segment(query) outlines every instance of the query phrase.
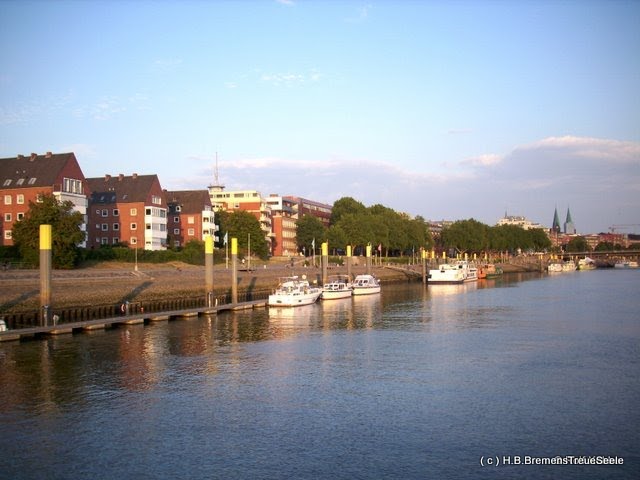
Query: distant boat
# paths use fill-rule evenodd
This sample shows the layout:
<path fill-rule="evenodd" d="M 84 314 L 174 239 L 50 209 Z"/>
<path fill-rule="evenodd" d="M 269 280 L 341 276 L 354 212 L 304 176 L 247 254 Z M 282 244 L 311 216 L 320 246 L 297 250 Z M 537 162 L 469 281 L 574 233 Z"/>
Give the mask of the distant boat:
<path fill-rule="evenodd" d="M 562 270 L 563 272 L 567 272 L 576 271 L 577 268 L 576 263 L 570 260 L 566 260 L 562 265 Z"/>
<path fill-rule="evenodd" d="M 640 267 L 637 261 L 623 260 L 621 260 L 617 262 L 614 265 L 615 268 L 623 268 L 625 269 L 636 268 Z"/>
<path fill-rule="evenodd" d="M 503 270 L 499 267 L 496 267 L 496 265 L 491 263 L 487 263 L 489 264 L 484 264 L 478 267 L 477 273 L 478 279 L 488 279 L 495 278 L 503 274 Z"/>
<path fill-rule="evenodd" d="M 352 286 L 347 275 L 337 275 L 329 278 L 329 281 L 323 286 L 321 298 L 324 300 L 338 299 L 351 297 L 353 292 Z"/>
<path fill-rule="evenodd" d="M 584 257 L 586 258 L 579 259 L 578 262 L 578 270 L 582 271 L 585 270 L 591 270 L 596 269 L 596 265 L 595 260 L 592 259 L 588 257 Z"/>
<path fill-rule="evenodd" d="M 562 263 L 555 262 L 548 265 L 547 269 L 549 273 L 558 273 L 563 272 L 563 263 Z"/>
<path fill-rule="evenodd" d="M 430 269 L 428 281 L 431 284 L 455 284 L 469 282 L 478 280 L 478 268 L 466 261 L 459 261 L 454 264 L 447 263 L 439 265 L 439 269 Z"/>
<path fill-rule="evenodd" d="M 375 294 L 380 293 L 381 289 L 380 283 L 376 278 L 371 275 L 364 274 L 356 276 L 352 284 L 353 290 L 353 295 L 362 295 Z"/>
<path fill-rule="evenodd" d="M 295 276 L 282 278 L 273 295 L 269 295 L 268 302 L 268 306 L 285 306 L 292 307 L 312 304 L 315 303 L 322 293 L 322 289 L 315 287 L 311 287 L 303 274 L 302 280 Z"/>

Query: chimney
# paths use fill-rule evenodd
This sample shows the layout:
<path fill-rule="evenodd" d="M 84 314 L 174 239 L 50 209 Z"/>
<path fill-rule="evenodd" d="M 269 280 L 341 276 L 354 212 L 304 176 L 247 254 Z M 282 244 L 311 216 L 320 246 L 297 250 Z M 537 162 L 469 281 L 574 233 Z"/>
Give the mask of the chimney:
<path fill-rule="evenodd" d="M 22 160 L 24 159 L 24 155 L 20 154 L 18 154 L 17 157 L 18 160 Z"/>
<path fill-rule="evenodd" d="M 105 174 L 105 182 L 109 182 L 111 179 L 111 175 L 109 174 Z"/>
<path fill-rule="evenodd" d="M 137 179 L 138 175 L 137 173 L 133 173 L 132 176 L 133 179 Z"/>
<path fill-rule="evenodd" d="M 34 161 L 37 157 L 37 153 L 31 153 L 30 160 L 30 161 Z"/>
<path fill-rule="evenodd" d="M 45 155 L 45 158 L 50 158 L 52 157 L 52 153 L 51 151 L 47 151 Z"/>
<path fill-rule="evenodd" d="M 123 175 L 122 173 L 118 175 L 118 180 L 121 181 L 124 179 L 124 173 Z"/>

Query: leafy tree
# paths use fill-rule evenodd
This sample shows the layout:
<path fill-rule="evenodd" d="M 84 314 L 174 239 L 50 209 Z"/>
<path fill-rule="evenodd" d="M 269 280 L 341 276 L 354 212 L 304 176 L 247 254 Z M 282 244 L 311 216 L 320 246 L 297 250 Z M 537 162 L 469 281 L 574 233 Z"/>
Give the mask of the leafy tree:
<path fill-rule="evenodd" d="M 260 223 L 250 212 L 239 210 L 232 212 L 221 211 L 216 214 L 220 222 L 220 230 L 221 238 L 228 233 L 228 241 L 230 244 L 232 238 L 237 238 L 238 244 L 238 248 L 247 252 L 249 246 L 248 242 L 251 242 L 250 248 L 251 254 L 255 254 L 264 259 L 268 257 L 269 253 L 269 246 L 266 240 L 265 235 L 261 228 Z"/>
<path fill-rule="evenodd" d="M 357 256 L 358 252 L 357 250 L 360 246 L 360 253 L 367 244 L 374 241 L 374 234 L 370 215 L 364 214 L 359 214 L 347 213 L 342 216 L 338 224 L 344 233 L 347 243 L 353 246 L 353 254 Z"/>
<path fill-rule="evenodd" d="M 320 247 L 321 243 L 327 239 L 328 233 L 321 221 L 317 217 L 310 215 L 305 215 L 296 221 L 296 233 L 297 245 L 300 251 L 304 246 L 305 252 L 312 254 L 312 243 L 315 238 L 315 243 L 316 249 Z"/>
<path fill-rule="evenodd" d="M 39 265 L 39 233 L 40 225 L 47 224 L 52 225 L 52 267 L 57 268 L 71 269 L 77 264 L 81 257 L 78 245 L 85 240 L 85 233 L 81 228 L 83 221 L 83 215 L 79 212 L 73 210 L 74 206 L 70 201 L 60 202 L 51 195 L 43 195 L 40 202 L 29 201 L 29 208 L 23 219 L 14 224 L 12 234 L 14 243 L 18 248 L 24 261 L 35 265 Z"/>
<path fill-rule="evenodd" d="M 443 229 L 440 237 L 444 247 L 449 248 L 454 248 L 460 252 L 480 252 L 489 248 L 489 227 L 474 219 L 455 221 L 453 224 Z"/>
<path fill-rule="evenodd" d="M 346 214 L 362 215 L 366 213 L 367 209 L 361 202 L 357 201 L 351 197 L 344 197 L 333 203 L 330 224 L 330 225 L 334 225 L 338 224 L 342 217 Z"/>
<path fill-rule="evenodd" d="M 590 250 L 587 242 L 585 238 L 581 236 L 572 238 L 567 244 L 565 251 L 568 252 L 585 252 Z"/>

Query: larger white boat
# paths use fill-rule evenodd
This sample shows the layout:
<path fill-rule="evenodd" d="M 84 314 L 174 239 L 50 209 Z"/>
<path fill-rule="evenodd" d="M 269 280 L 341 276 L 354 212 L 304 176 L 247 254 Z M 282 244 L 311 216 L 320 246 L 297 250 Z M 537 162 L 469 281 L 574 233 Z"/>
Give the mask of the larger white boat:
<path fill-rule="evenodd" d="M 325 300 L 347 298 L 352 296 L 353 289 L 351 284 L 347 275 L 337 275 L 329 278 L 328 282 L 323 286 L 321 298 Z"/>
<path fill-rule="evenodd" d="M 433 269 L 429 270 L 428 282 L 432 284 L 456 284 L 474 281 L 478 281 L 478 272 L 475 266 L 466 261 L 458 261 L 453 264 L 446 263 L 444 264 L 440 264 L 438 269 Z"/>
<path fill-rule="evenodd" d="M 595 260 L 585 256 L 584 258 L 578 260 L 578 270 L 582 271 L 585 270 L 592 270 L 596 269 L 596 265 Z"/>
<path fill-rule="evenodd" d="M 371 275 L 364 274 L 362 275 L 357 275 L 354 280 L 352 284 L 353 290 L 353 295 L 360 295 L 375 294 L 380 293 L 381 289 L 380 283 L 376 278 Z"/>
<path fill-rule="evenodd" d="M 317 287 L 311 287 L 304 274 L 301 280 L 298 276 L 286 277 L 281 279 L 280 283 L 273 294 L 269 295 L 268 302 L 268 306 L 281 306 L 292 307 L 312 304 L 315 303 L 322 293 L 322 289 Z"/>

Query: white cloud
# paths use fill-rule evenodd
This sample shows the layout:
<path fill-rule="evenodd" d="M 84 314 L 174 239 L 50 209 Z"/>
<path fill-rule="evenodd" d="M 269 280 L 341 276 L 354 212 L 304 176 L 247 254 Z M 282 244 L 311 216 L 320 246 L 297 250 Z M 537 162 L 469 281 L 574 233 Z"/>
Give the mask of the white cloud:
<path fill-rule="evenodd" d="M 295 4 L 296 3 L 292 0 L 276 0 L 277 3 L 288 6 L 294 6 Z"/>
<path fill-rule="evenodd" d="M 549 225 L 556 205 L 561 210 L 569 205 L 579 231 L 583 233 L 604 231 L 613 223 L 625 224 L 640 223 L 640 159 L 638 143 L 603 139 L 553 137 L 517 147 L 505 154 L 484 154 L 461 162 L 454 168 L 439 168 L 428 171 L 404 168 L 391 163 L 371 160 L 334 157 L 319 161 L 271 157 L 228 159 L 219 162 L 220 181 L 230 190 L 255 189 L 266 195 L 273 193 L 298 195 L 331 204 L 341 197 L 350 196 L 368 205 L 380 203 L 396 210 L 433 219 L 451 219 L 474 218 L 492 225 L 503 215 L 506 206 L 511 214 L 525 215 L 533 221 Z M 207 166 L 192 178 L 162 179 L 170 188 L 200 188 L 213 180 L 213 156 L 202 159 Z M 625 158 L 624 162 L 612 163 L 611 158 Z"/>

